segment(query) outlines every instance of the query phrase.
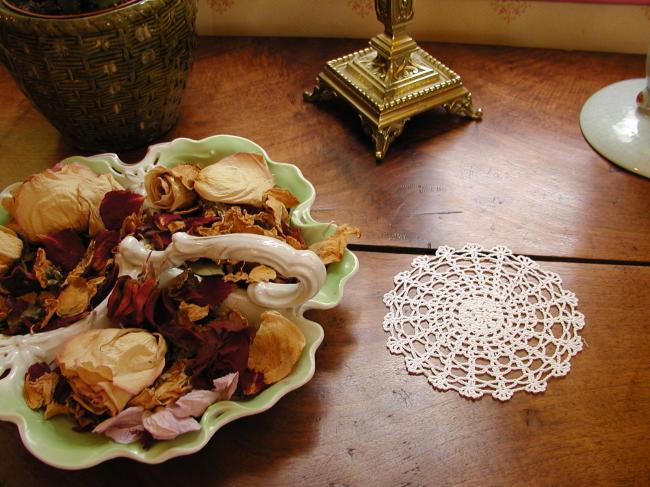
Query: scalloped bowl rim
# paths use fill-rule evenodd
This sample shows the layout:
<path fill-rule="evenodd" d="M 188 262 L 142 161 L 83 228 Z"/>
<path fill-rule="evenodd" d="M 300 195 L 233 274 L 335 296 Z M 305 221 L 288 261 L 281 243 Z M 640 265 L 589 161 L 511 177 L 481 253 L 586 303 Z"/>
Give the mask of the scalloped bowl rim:
<path fill-rule="evenodd" d="M 201 430 L 195 434 L 190 433 L 170 442 L 160 443 L 182 442 L 187 444 L 172 446 L 154 454 L 137 446 L 137 452 L 132 449 L 135 444 L 121 445 L 106 438 L 110 450 L 97 452 L 80 461 L 53 459 L 39 447 L 40 443 L 30 438 L 30 420 L 18 412 L 0 413 L 2 420 L 13 422 L 17 425 L 24 446 L 35 456 L 51 466 L 72 470 L 88 468 L 111 459 L 123 457 L 149 464 L 161 463 L 172 458 L 191 454 L 201 450 L 221 427 L 239 418 L 263 412 L 271 408 L 286 394 L 304 385 L 312 378 L 315 371 L 315 352 L 325 336 L 321 325 L 304 317 L 304 312 L 310 309 L 327 309 L 335 307 L 342 300 L 345 283 L 357 272 L 359 265 L 357 257 L 347 249 L 344 258 L 348 266 L 340 272 L 337 279 L 331 284 L 335 286 L 328 299 L 316 299 L 321 292 L 298 309 L 281 311 L 292 319 L 297 319 L 297 323 L 311 338 L 293 372 L 286 378 L 268 388 L 250 401 L 260 400 L 261 404 L 252 407 L 245 401 L 223 401 L 210 406 L 201 419 Z M 215 135 L 199 140 L 180 138 L 150 146 L 145 156 L 140 162 L 133 164 L 124 164 L 116 154 L 108 153 L 87 157 L 75 156 L 62 160 L 63 164 L 81 162 L 97 172 L 109 172 L 127 186 L 139 183 L 145 171 L 181 145 L 194 147 L 230 144 L 250 147 L 262 155 L 275 175 L 282 167 L 292 172 L 297 184 L 301 184 L 308 189 L 308 195 L 291 213 L 292 222 L 303 229 L 312 228 L 330 234 L 336 225 L 316 222 L 309 213 L 316 196 L 314 187 L 304 176 L 298 167 L 292 164 L 273 161 L 262 147 L 243 137 L 228 135 Z M 12 187 L 20 183 L 14 183 L 0 192 L 0 196 L 7 196 Z M 302 377 L 293 381 L 301 368 Z M 189 435 L 194 435 L 192 440 L 187 439 Z M 4 215 L 0 212 L 0 221 Z"/>

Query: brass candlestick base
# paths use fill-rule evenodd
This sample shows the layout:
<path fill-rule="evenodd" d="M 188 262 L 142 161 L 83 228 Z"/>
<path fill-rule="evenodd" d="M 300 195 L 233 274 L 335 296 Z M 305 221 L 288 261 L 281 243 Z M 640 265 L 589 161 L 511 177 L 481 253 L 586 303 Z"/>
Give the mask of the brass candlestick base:
<path fill-rule="evenodd" d="M 317 101 L 341 97 L 351 104 L 359 114 L 364 131 L 372 138 L 375 146 L 375 156 L 377 160 L 382 160 L 394 139 L 400 135 L 406 122 L 413 116 L 438 106 L 443 106 L 447 112 L 478 119 L 482 118 L 482 110 L 473 106 L 471 93 L 463 86 L 460 76 L 417 46 L 416 42 L 405 32 L 406 26 L 413 19 L 413 0 L 374 0 L 378 19 L 385 24 L 385 32 L 371 39 L 369 48 L 327 62 L 324 71 L 319 74 L 313 91 L 304 93 L 305 101 Z"/>

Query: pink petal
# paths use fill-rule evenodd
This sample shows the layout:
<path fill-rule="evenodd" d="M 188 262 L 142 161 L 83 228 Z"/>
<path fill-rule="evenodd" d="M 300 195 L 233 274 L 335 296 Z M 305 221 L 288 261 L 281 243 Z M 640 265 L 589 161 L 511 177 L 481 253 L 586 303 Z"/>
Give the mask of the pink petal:
<path fill-rule="evenodd" d="M 213 380 L 214 389 L 212 390 L 221 394 L 219 400 L 229 400 L 232 396 L 237 388 L 239 376 L 239 372 L 234 372 Z"/>
<path fill-rule="evenodd" d="M 117 415 L 104 421 L 96 426 L 92 432 L 103 434 L 111 438 L 116 442 L 124 444 L 130 443 L 138 439 L 141 433 L 144 429 L 142 415 L 143 417 L 143 407 L 138 406 L 125 409 Z"/>
<path fill-rule="evenodd" d="M 191 417 L 199 417 L 210 405 L 219 400 L 219 393 L 211 390 L 194 390 L 179 398 L 169 409 L 176 418 L 181 419 Z"/>
<path fill-rule="evenodd" d="M 165 408 L 143 419 L 143 425 L 145 430 L 151 434 L 154 439 L 163 440 L 171 440 L 182 434 L 193 431 L 197 431 L 201 429 L 200 425 L 194 418 L 186 418 L 180 419 L 175 416 L 169 408 Z"/>
<path fill-rule="evenodd" d="M 172 405 L 169 408 L 174 415 L 180 419 L 190 417 L 200 417 L 209 406 L 219 401 L 230 399 L 236 389 L 238 380 L 238 373 L 236 372 L 213 380 L 214 390 L 195 390 L 188 393 L 181 397 Z"/>

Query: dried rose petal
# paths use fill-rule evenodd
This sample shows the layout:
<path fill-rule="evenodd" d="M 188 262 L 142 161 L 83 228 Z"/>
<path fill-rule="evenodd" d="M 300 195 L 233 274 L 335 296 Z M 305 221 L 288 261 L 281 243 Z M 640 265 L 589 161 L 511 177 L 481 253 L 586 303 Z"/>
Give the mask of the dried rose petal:
<path fill-rule="evenodd" d="M 181 215 L 173 213 L 155 213 L 153 219 L 154 217 L 154 222 L 156 226 L 161 230 L 167 230 L 170 223 L 183 219 Z"/>
<path fill-rule="evenodd" d="M 168 231 L 159 231 L 151 230 L 144 233 L 143 235 L 146 239 L 150 241 L 155 250 L 163 250 L 167 248 L 171 243 L 171 233 Z"/>
<path fill-rule="evenodd" d="M 200 417 L 209 406 L 219 401 L 230 399 L 236 390 L 238 381 L 239 374 L 235 372 L 222 377 L 218 378 L 213 381 L 214 388 L 211 390 L 194 390 L 182 396 L 174 403 L 169 408 L 176 418 L 196 417 Z"/>
<path fill-rule="evenodd" d="M 186 218 L 184 221 L 188 229 L 189 227 L 189 233 L 195 232 L 198 227 L 207 226 L 219 220 L 220 218 L 216 216 L 203 216 L 201 217 L 196 217 Z"/>
<path fill-rule="evenodd" d="M 163 166 L 157 166 L 147 171 L 144 179 L 144 183 L 146 190 L 149 204 L 154 207 L 164 209 L 171 211 L 187 209 L 191 207 L 196 199 L 196 195 L 193 190 L 194 182 L 200 170 L 198 166 L 190 164 L 182 164 L 170 169 Z"/>
<path fill-rule="evenodd" d="M 313 244 L 308 248 L 319 256 L 324 265 L 331 263 L 341 261 L 347 245 L 347 238 L 350 236 L 355 236 L 360 239 L 361 234 L 358 228 L 344 224 L 336 228 L 333 234 L 322 241 Z"/>
<path fill-rule="evenodd" d="M 87 311 L 74 316 L 65 317 L 61 317 L 54 315 L 49 321 L 46 326 L 41 329 L 41 331 L 50 331 L 61 328 L 65 327 L 71 324 L 79 321 L 86 317 L 90 313 Z"/>
<path fill-rule="evenodd" d="M 90 266 L 94 271 L 99 272 L 104 270 L 109 259 L 113 257 L 113 252 L 119 243 L 120 241 L 120 233 L 116 230 L 104 230 L 97 234 L 95 241 L 95 248 Z"/>
<path fill-rule="evenodd" d="M 92 431 L 95 433 L 103 434 L 111 438 L 118 443 L 125 444 L 131 443 L 140 437 L 140 433 L 144 431 L 144 427 L 142 423 L 142 418 L 144 410 L 141 406 L 135 406 L 125 409 L 117 415 L 106 420 L 97 425 Z"/>
<path fill-rule="evenodd" d="M 106 228 L 110 230 L 120 230 L 125 219 L 132 214 L 137 214 L 140 210 L 144 201 L 144 196 L 129 191 L 121 190 L 119 191 L 111 191 L 106 193 L 99 208 L 101 218 Z"/>
<path fill-rule="evenodd" d="M 19 264 L 14 267 L 10 273 L 10 274 L 0 277 L 0 285 L 7 291 L 14 296 L 20 296 L 39 289 L 40 285 L 34 273 L 27 271 L 23 264 Z"/>
<path fill-rule="evenodd" d="M 74 336 L 64 344 L 56 359 L 62 373 L 68 380 L 73 391 L 73 398 L 93 414 L 101 415 L 107 412 L 113 417 L 123 410 L 130 399 L 152 384 L 163 370 L 167 348 L 165 341 L 159 334 L 152 334 L 144 330 L 136 329 L 105 328 L 85 331 Z"/>
<path fill-rule="evenodd" d="M 251 396 L 257 394 L 265 388 L 264 377 L 263 373 L 254 371 L 247 369 L 242 373 L 239 385 L 243 394 L 247 396 Z"/>
<path fill-rule="evenodd" d="M 23 243 L 13 230 L 4 226 L 0 225 L 0 274 L 5 273 L 15 261 L 19 259 L 21 256 L 23 248 Z"/>
<path fill-rule="evenodd" d="M 286 377 L 292 370 L 298 360 L 305 345 L 305 337 L 299 328 L 291 321 L 276 311 L 267 311 L 261 314 L 261 323 L 251 346 L 248 358 L 248 368 L 254 371 L 261 372 L 264 376 L 264 383 L 272 384 Z"/>
<path fill-rule="evenodd" d="M 140 326 L 144 324 L 146 315 L 147 303 L 155 289 L 156 281 L 152 278 L 148 278 L 140 282 L 128 276 L 123 276 L 118 278 L 113 290 L 109 298 L 107 307 L 108 317 L 125 325 L 132 326 Z"/>
<path fill-rule="evenodd" d="M 72 271 L 85 254 L 86 247 L 78 233 L 70 229 L 66 229 L 40 237 L 46 249 L 47 257 L 54 263 L 59 266 L 66 272 Z"/>
<path fill-rule="evenodd" d="M 91 169 L 81 164 L 73 163 L 60 166 L 57 170 L 47 170 L 29 177 L 12 193 L 12 197 L 3 199 L 2 203 L 12 217 L 19 233 L 31 241 L 38 241 L 42 236 L 66 229 L 87 232 L 92 236 L 102 229 L 98 208 L 102 199 L 107 192 L 121 187 L 110 174 L 97 175 Z"/>
<path fill-rule="evenodd" d="M 154 439 L 163 440 L 171 440 L 184 433 L 201 430 L 200 424 L 194 418 L 185 418 L 179 419 L 168 409 L 166 408 L 143 418 L 143 423 L 144 429 L 152 435 Z"/>
<path fill-rule="evenodd" d="M 227 283 L 219 276 L 206 276 L 197 284 L 189 284 L 183 288 L 179 294 L 179 298 L 185 301 L 194 303 L 200 306 L 217 306 L 221 304 L 235 288 L 232 284 Z"/>
<path fill-rule="evenodd" d="M 44 362 L 39 362 L 34 364 L 33 364 L 28 368 L 27 375 L 30 380 L 36 380 L 42 375 L 51 371 L 51 370 L 48 364 Z"/>
<path fill-rule="evenodd" d="M 194 189 L 202 198 L 209 201 L 236 204 L 249 204 L 255 206 L 261 206 L 264 193 L 274 186 L 273 176 L 263 156 L 253 153 L 235 153 L 203 168 L 195 180 Z"/>

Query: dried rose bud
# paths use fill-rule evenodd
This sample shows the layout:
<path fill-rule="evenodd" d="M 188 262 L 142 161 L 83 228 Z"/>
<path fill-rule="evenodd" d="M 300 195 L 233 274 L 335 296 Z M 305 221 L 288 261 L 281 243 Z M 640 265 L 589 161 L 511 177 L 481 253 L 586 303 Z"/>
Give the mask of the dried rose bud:
<path fill-rule="evenodd" d="M 196 198 L 196 194 L 193 190 L 194 182 L 200 171 L 199 167 L 191 164 L 182 164 L 170 169 L 162 166 L 158 166 L 148 171 L 145 176 L 144 182 L 150 206 L 171 211 L 187 209 L 192 206 Z"/>
<path fill-rule="evenodd" d="M 94 414 L 109 413 L 112 417 L 122 411 L 130 399 L 152 384 L 163 370 L 165 362 L 166 343 L 160 334 L 152 334 L 142 329 L 122 329 L 110 328 L 82 332 L 67 341 L 56 359 L 63 375 L 68 379 L 73 392 L 74 399 Z"/>
<path fill-rule="evenodd" d="M 235 153 L 220 160 L 202 169 L 195 182 L 195 190 L 204 200 L 233 204 L 246 204 L 261 207 L 264 193 L 274 187 L 274 179 L 264 159 L 261 155 L 253 153 Z"/>
<path fill-rule="evenodd" d="M 0 225 L 0 275 L 4 274 L 9 269 L 13 263 L 21 257 L 23 246 L 22 240 L 18 237 L 14 231 L 6 227 Z"/>
<path fill-rule="evenodd" d="M 38 241 L 40 237 L 66 229 L 75 230 L 79 232 L 89 232 L 91 236 L 104 228 L 99 215 L 99 206 L 105 194 L 112 190 L 122 189 L 119 183 L 109 174 L 98 175 L 84 165 L 74 163 L 47 170 L 30 177 L 15 190 L 10 198 L 5 198 L 2 203 L 17 225 L 17 230 L 31 241 Z"/>

